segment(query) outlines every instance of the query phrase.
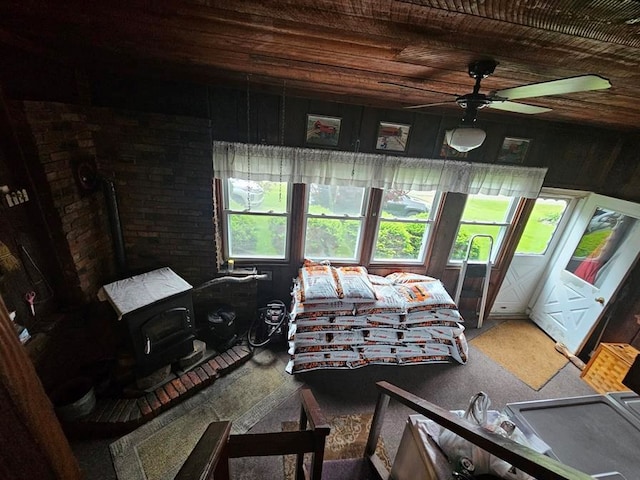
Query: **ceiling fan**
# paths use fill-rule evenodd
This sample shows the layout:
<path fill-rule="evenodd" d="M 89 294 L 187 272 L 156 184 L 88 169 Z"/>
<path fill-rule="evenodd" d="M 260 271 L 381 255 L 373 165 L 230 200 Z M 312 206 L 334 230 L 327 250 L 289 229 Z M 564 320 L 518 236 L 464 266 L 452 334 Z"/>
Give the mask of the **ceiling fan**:
<path fill-rule="evenodd" d="M 521 99 L 538 97 L 550 95 L 557 95 L 611 88 L 609 80 L 598 75 L 590 74 L 531 84 L 491 92 L 487 94 L 480 93 L 481 81 L 493 73 L 498 64 L 496 61 L 487 59 L 473 62 L 468 65 L 468 75 L 475 79 L 475 84 L 471 93 L 456 96 L 455 100 L 404 107 L 410 109 L 415 109 L 455 103 L 465 110 L 461 123 L 461 127 L 474 127 L 478 110 L 487 107 L 499 110 L 527 114 L 537 114 L 547 112 L 552 109 L 511 101 Z M 431 90 L 390 82 L 383 83 L 426 91 Z M 462 151 L 467 151 L 480 145 L 484 139 L 484 133 L 480 130 L 483 139 L 476 138 L 477 145 Z M 468 137 L 473 132 L 466 132 Z"/>
<path fill-rule="evenodd" d="M 479 109 L 487 107 L 510 112 L 529 114 L 535 114 L 547 112 L 552 109 L 514 102 L 514 100 L 552 95 L 557 95 L 611 88 L 609 80 L 598 75 L 590 74 L 531 84 L 495 91 L 485 94 L 480 93 L 481 80 L 491 75 L 498 64 L 495 60 L 481 60 L 468 64 L 468 75 L 475 79 L 475 84 L 471 93 L 460 95 L 452 101 L 409 106 L 404 108 L 414 109 L 450 103 L 456 103 L 473 115 Z M 384 83 L 427 91 L 429 90 L 416 87 L 389 82 Z"/>

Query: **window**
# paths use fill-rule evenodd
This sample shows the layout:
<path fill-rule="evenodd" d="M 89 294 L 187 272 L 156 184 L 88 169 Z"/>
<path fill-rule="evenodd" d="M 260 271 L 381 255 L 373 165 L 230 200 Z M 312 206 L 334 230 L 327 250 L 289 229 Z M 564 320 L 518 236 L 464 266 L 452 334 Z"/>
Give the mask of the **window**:
<path fill-rule="evenodd" d="M 555 198 L 541 198 L 536 199 L 534 207 L 519 242 L 515 253 L 521 255 L 544 255 L 546 252 L 568 205 L 568 200 Z"/>
<path fill-rule="evenodd" d="M 435 192 L 411 191 L 388 189 L 383 191 L 380 219 L 377 233 L 373 258 L 374 261 L 393 261 L 402 260 L 408 262 L 423 262 L 425 255 L 428 237 L 434 213 L 433 207 L 438 196 Z"/>
<path fill-rule="evenodd" d="M 289 224 L 289 189 L 287 183 L 266 181 L 257 182 L 236 178 L 229 178 L 227 182 L 223 182 L 223 205 L 224 225 L 223 229 L 226 235 L 226 258 L 250 258 L 283 259 L 287 258 L 287 243 Z"/>
<path fill-rule="evenodd" d="M 469 260 L 486 261 L 491 254 L 491 261 L 495 261 L 504 237 L 513 217 L 517 203 L 517 199 L 512 197 L 479 195 L 469 195 L 462 215 L 455 243 L 449 260 L 453 262 L 465 260 L 471 239 L 475 236 L 481 236 L 474 241 L 469 254 Z"/>
<path fill-rule="evenodd" d="M 595 211 L 565 269 L 587 282 L 597 287 L 601 287 L 606 278 L 606 267 L 614 257 L 617 251 L 630 235 L 638 220 L 619 212 L 598 207 Z"/>
<path fill-rule="evenodd" d="M 367 207 L 372 198 L 372 190 L 359 187 L 311 184 L 308 190 L 308 202 L 306 214 L 305 247 L 304 252 L 305 258 L 345 261 L 357 261 L 361 258 L 371 258 L 370 252 L 363 250 L 373 248 L 374 252 L 372 257 L 374 262 L 387 262 L 420 263 L 424 260 L 429 231 L 432 221 L 434 200 L 438 198 L 435 192 L 408 191 L 391 189 L 382 191 L 381 211 L 377 221 L 364 217 Z M 373 245 L 365 245 L 364 238 L 375 232 L 375 241 Z"/>
<path fill-rule="evenodd" d="M 511 219 L 515 203 L 512 198 L 537 198 L 547 169 L 405 157 L 390 158 L 380 154 L 221 142 L 213 143 L 213 169 L 219 190 L 215 197 L 216 252 L 219 263 L 227 259 L 298 261 L 300 257 L 348 262 L 414 264 L 424 263 L 430 234 L 440 203 L 436 191 L 470 194 L 467 210 L 471 211 L 476 202 L 475 213 L 467 213 L 460 228 L 458 243 L 451 258 L 461 260 L 470 234 L 489 232 L 499 244 Z M 500 212 L 487 208 L 496 199 L 507 210 Z"/>
<path fill-rule="evenodd" d="M 324 185 L 311 183 L 308 189 L 308 203 L 306 219 L 305 247 L 304 252 L 305 258 L 316 259 L 328 259 L 356 261 L 359 257 L 361 234 L 363 227 L 366 189 L 361 187 Z"/>

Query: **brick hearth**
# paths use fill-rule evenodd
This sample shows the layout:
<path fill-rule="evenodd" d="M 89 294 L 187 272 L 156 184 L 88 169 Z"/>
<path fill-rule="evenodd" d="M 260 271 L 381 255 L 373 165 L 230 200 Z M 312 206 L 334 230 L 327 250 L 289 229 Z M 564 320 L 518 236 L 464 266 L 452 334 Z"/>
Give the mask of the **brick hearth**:
<path fill-rule="evenodd" d="M 248 360 L 252 355 L 252 350 L 247 346 L 234 346 L 204 363 L 157 388 L 153 391 L 137 398 L 110 398 L 98 399 L 95 408 L 89 415 L 73 421 L 62 422 L 64 427 L 68 434 L 74 435 L 103 435 L 107 436 L 127 433 L 154 418 L 163 412 L 181 402 L 214 383 L 216 379 L 224 375 Z"/>

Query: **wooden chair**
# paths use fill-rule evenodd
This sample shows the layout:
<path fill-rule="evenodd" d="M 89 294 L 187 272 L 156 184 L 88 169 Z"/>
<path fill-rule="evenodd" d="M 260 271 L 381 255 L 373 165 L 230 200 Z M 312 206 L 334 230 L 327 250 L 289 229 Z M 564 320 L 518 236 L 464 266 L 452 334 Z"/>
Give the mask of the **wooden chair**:
<path fill-rule="evenodd" d="M 271 456 L 293 454 L 297 455 L 295 479 L 321 480 L 326 438 L 329 434 L 330 428 L 311 391 L 305 387 L 300 392 L 301 406 L 298 431 L 269 433 L 231 435 L 231 421 L 211 422 L 174 480 L 229 480 L 229 459 L 256 456 Z M 310 469 L 303 462 L 305 453 L 312 453 Z"/>

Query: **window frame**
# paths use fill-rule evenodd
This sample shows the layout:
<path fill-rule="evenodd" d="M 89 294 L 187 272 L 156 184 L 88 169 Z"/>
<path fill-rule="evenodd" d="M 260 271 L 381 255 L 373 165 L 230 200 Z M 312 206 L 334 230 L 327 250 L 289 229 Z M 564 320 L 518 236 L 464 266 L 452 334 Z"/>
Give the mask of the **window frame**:
<path fill-rule="evenodd" d="M 365 189 L 363 216 L 350 218 L 361 218 L 361 233 L 356 259 L 331 259 L 332 264 L 339 265 L 357 264 L 378 269 L 406 268 L 410 269 L 418 267 L 430 268 L 433 259 L 435 239 L 439 230 L 445 202 L 446 193 L 437 191 L 428 219 L 423 221 L 428 225 L 429 230 L 424 248 L 423 258 L 415 261 L 404 259 L 374 260 L 373 257 L 382 219 L 382 209 L 383 189 L 372 187 Z M 248 257 L 233 257 L 237 264 L 258 265 L 274 265 L 301 262 L 305 259 L 304 255 L 309 189 L 307 184 L 289 183 L 287 189 L 288 195 L 287 214 L 275 214 L 267 212 L 256 212 L 246 213 L 251 215 L 282 216 L 288 218 L 284 258 Z M 493 265 L 496 269 L 501 265 L 507 244 L 515 226 L 514 221 L 519 221 L 522 204 L 528 199 L 517 197 L 511 197 L 511 202 L 507 215 L 511 222 L 474 222 L 483 225 L 496 225 L 501 227 L 499 248 L 495 251 Z M 220 179 L 215 179 L 218 209 L 221 229 L 219 238 L 222 244 L 222 264 L 229 259 L 228 214 L 222 201 L 224 188 Z M 451 257 L 462 220 L 463 207 L 447 258 L 444 264 L 449 267 L 458 267 L 462 261 L 451 261 Z M 415 221 L 399 219 L 400 223 L 412 223 Z M 233 213 L 245 213 L 240 210 Z M 469 196 L 466 195 L 465 206 Z"/>
<path fill-rule="evenodd" d="M 532 200 L 534 204 L 532 207 L 532 212 L 535 207 L 535 203 L 541 199 L 563 200 L 566 201 L 566 207 L 547 246 L 546 250 L 542 254 L 522 253 L 517 253 L 520 238 L 514 247 L 514 256 L 528 256 L 547 257 L 554 251 L 567 224 L 576 207 L 578 200 L 585 195 L 581 192 L 570 193 L 562 192 L 552 188 L 543 188 L 537 198 Z M 530 219 L 529 217 L 522 227 L 523 232 L 524 232 Z"/>
<path fill-rule="evenodd" d="M 216 179 L 243 178 L 251 173 L 254 179 L 277 181 L 286 178 L 291 186 L 288 230 L 285 259 L 275 259 L 258 257 L 250 258 L 253 265 L 265 265 L 279 263 L 295 263 L 303 261 L 302 241 L 305 231 L 306 183 L 316 182 L 370 187 L 369 206 L 365 218 L 358 263 L 367 266 L 372 265 L 373 237 L 377 237 L 380 218 L 380 200 L 376 189 L 385 189 L 389 184 L 397 188 L 422 188 L 426 190 L 439 189 L 441 200 L 434 215 L 427 243 L 425 259 L 422 265 L 429 270 L 442 271 L 448 263 L 450 249 L 454 246 L 453 231 L 456 227 L 454 218 L 460 215 L 459 202 L 469 191 L 486 192 L 502 192 L 505 196 L 531 198 L 536 198 L 542 186 L 547 169 L 542 167 L 528 167 L 427 159 L 419 157 L 397 157 L 392 163 L 382 154 L 325 150 L 320 154 L 314 149 L 233 142 L 213 141 L 213 165 Z M 217 264 L 221 265 L 229 249 L 226 239 L 229 234 L 227 215 L 223 215 L 221 195 L 214 192 Z M 373 262 L 381 270 L 396 268 L 414 269 L 418 262 L 410 263 L 404 260 L 394 264 L 392 260 Z M 510 228 L 506 238 L 500 236 L 501 243 L 508 241 L 514 229 Z M 217 192 L 223 190 L 220 184 Z M 279 170 L 274 169 L 279 164 Z"/>
<path fill-rule="evenodd" d="M 288 183 L 287 213 L 249 212 L 224 208 L 229 204 L 228 189 L 222 180 L 216 178 L 214 184 L 220 229 L 219 239 L 222 245 L 221 252 L 223 256 L 221 264 L 232 258 L 239 264 L 283 264 L 304 260 L 305 239 L 308 216 L 309 184 Z M 383 189 L 370 187 L 365 189 L 362 213 L 359 217 L 351 216 L 349 218 L 361 220 L 360 236 L 355 259 L 330 259 L 332 263 L 338 265 L 356 264 L 381 268 L 405 267 L 410 268 L 427 266 L 433 245 L 433 231 L 437 224 L 437 218 L 443 206 L 444 195 L 437 191 L 428 218 L 419 222 L 427 224 L 429 230 L 424 245 L 423 258 L 416 260 L 400 259 L 378 260 L 373 259 L 376 244 L 380 229 L 383 193 Z M 249 257 L 230 257 L 229 218 L 234 214 L 257 216 L 279 216 L 288 218 L 285 251 L 285 258 Z M 345 217 L 339 215 L 325 216 L 312 214 L 311 217 L 340 219 Z M 415 220 L 393 220 L 403 223 L 415 223 Z"/>
<path fill-rule="evenodd" d="M 471 194 L 467 194 L 465 200 L 465 204 L 461 212 L 456 231 L 449 252 L 447 263 L 448 266 L 460 266 L 465 259 L 457 260 L 452 258 L 458 236 L 462 225 L 474 225 L 495 227 L 496 226 L 500 227 L 499 233 L 494 241 L 491 263 L 495 268 L 502 264 L 505 249 L 507 246 L 509 237 L 520 218 L 519 212 L 521 211 L 523 203 L 526 199 L 519 197 L 506 197 L 511 199 L 509 207 L 506 212 L 507 221 L 497 222 L 488 222 L 484 221 L 478 222 L 472 222 L 463 220 L 464 212 L 470 197 L 480 195 Z M 481 195 L 484 197 L 491 197 L 491 195 Z M 505 197 L 500 196 L 496 195 L 496 197 Z"/>
<path fill-rule="evenodd" d="M 383 206 L 382 199 L 384 195 L 384 189 L 377 189 L 380 193 L 380 201 L 377 212 L 375 230 L 372 241 L 369 264 L 377 266 L 398 265 L 406 265 L 410 267 L 426 265 L 429 255 L 433 238 L 432 233 L 436 223 L 436 219 L 440 212 L 443 196 L 442 192 L 436 191 L 434 194 L 434 200 L 429 211 L 429 217 L 426 219 L 413 220 L 407 217 L 401 218 L 386 218 L 382 216 Z M 416 260 L 402 259 L 375 259 L 375 255 L 378 238 L 380 234 L 382 222 L 403 223 L 407 224 L 414 223 L 422 223 L 426 225 L 427 231 L 426 238 L 423 236 L 423 241 L 420 258 Z"/>
<path fill-rule="evenodd" d="M 311 214 L 309 211 L 311 192 L 310 184 L 303 184 L 305 187 L 305 200 L 303 210 L 303 217 L 304 217 L 302 233 L 300 240 L 302 256 L 312 259 L 313 257 L 307 257 L 305 252 L 306 248 L 306 237 L 308 221 L 311 218 L 316 218 L 334 220 L 348 219 L 353 220 L 360 220 L 360 229 L 356 245 L 355 254 L 355 259 L 337 258 L 328 258 L 332 263 L 343 264 L 343 263 L 350 264 L 354 263 L 360 264 L 364 255 L 363 248 L 363 242 L 367 235 L 367 217 L 369 213 L 372 193 L 370 188 L 364 187 L 363 198 L 359 216 L 332 214 L 328 215 L 324 214 Z"/>
<path fill-rule="evenodd" d="M 287 195 L 285 212 L 235 210 L 230 208 L 230 198 L 228 184 L 228 180 L 224 181 L 219 179 L 215 179 L 215 186 L 217 195 L 221 231 L 220 236 L 222 247 L 223 261 L 226 262 L 230 259 L 234 259 L 234 261 L 260 263 L 287 263 L 291 260 L 292 224 L 292 209 L 293 203 L 292 184 L 287 182 Z M 230 236 L 230 222 L 229 220 L 231 215 L 242 215 L 258 217 L 278 217 L 286 219 L 287 230 L 285 236 L 284 257 L 238 256 L 232 256 L 230 251 L 231 247 Z"/>

